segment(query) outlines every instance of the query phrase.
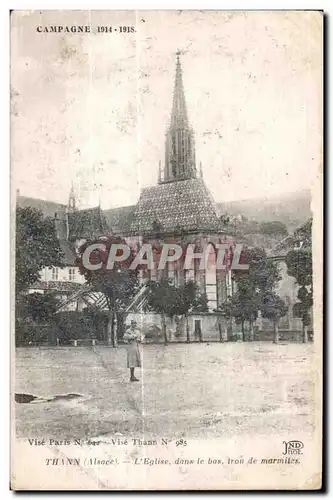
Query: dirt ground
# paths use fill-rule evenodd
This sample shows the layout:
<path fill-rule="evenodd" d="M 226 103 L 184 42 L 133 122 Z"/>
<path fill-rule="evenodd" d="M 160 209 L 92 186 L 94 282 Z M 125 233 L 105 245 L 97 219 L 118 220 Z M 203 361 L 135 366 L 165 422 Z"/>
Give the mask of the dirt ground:
<path fill-rule="evenodd" d="M 21 348 L 16 349 L 15 393 L 30 394 L 49 401 L 35 401 L 25 404 L 15 403 L 17 437 L 27 438 L 38 436 L 67 439 L 108 435 L 118 436 L 142 433 L 146 436 L 197 437 L 233 436 L 243 434 L 269 435 L 273 432 L 288 433 L 301 429 L 307 433 L 313 430 L 314 372 L 314 360 L 313 345 L 256 343 L 205 343 L 201 344 L 144 345 L 142 349 L 142 368 L 135 371 L 140 383 L 130 383 L 126 360 L 126 348 L 93 347 Z"/>

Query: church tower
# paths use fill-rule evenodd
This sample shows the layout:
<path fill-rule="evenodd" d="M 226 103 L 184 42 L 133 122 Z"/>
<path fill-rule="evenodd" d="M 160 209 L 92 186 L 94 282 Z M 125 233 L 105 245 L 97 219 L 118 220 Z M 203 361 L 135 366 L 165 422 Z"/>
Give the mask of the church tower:
<path fill-rule="evenodd" d="M 196 178 L 195 145 L 193 131 L 189 124 L 186 106 L 180 59 L 180 51 L 176 52 L 176 69 L 171 117 L 170 123 L 166 133 L 165 146 L 165 162 L 163 175 L 159 180 L 159 184 L 169 182 Z"/>

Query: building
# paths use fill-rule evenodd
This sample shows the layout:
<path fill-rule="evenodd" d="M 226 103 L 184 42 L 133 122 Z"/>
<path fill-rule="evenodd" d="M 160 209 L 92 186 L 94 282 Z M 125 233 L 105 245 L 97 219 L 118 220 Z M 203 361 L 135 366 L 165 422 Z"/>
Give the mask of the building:
<path fill-rule="evenodd" d="M 47 289 L 58 288 L 63 297 L 70 296 L 70 291 L 83 285 L 84 280 L 74 267 L 75 253 L 76 248 L 85 241 L 106 234 L 111 234 L 123 237 L 130 244 L 139 245 L 150 243 L 156 246 L 162 243 L 194 244 L 197 253 L 208 247 L 210 264 L 203 270 L 199 269 L 199 260 L 194 261 L 193 269 L 184 271 L 181 261 L 169 262 L 167 268 L 160 271 L 156 269 L 144 272 L 141 278 L 156 279 L 167 277 L 180 284 L 187 280 L 194 280 L 198 285 L 201 293 L 205 293 L 208 300 L 209 314 L 193 316 L 190 327 L 193 335 L 199 335 L 204 327 L 206 338 L 215 338 L 221 328 L 221 317 L 213 312 L 234 292 L 231 271 L 217 270 L 214 260 L 215 256 L 215 245 L 227 242 L 233 237 L 232 230 L 220 208 L 215 202 L 203 179 L 201 162 L 196 159 L 195 135 L 190 123 L 186 103 L 179 52 L 177 52 L 175 77 L 170 119 L 165 136 L 165 154 L 163 164 L 160 162 L 157 185 L 142 189 L 137 205 L 101 211 L 100 207 L 81 210 L 77 207 L 74 190 L 71 189 L 67 206 L 41 200 L 18 197 L 18 205 L 23 206 L 31 205 L 41 209 L 45 215 L 54 217 L 57 233 L 65 255 L 65 269 L 43 270 L 40 283 L 35 285 Z M 174 322 L 170 322 L 170 331 L 177 331 L 180 337 L 184 336 L 184 327 L 180 327 Z M 147 321 L 148 326 L 161 321 L 152 315 L 139 318 L 141 322 Z M 295 301 L 295 291 L 290 283 L 285 286 L 293 288 L 291 304 Z M 75 308 L 84 307 L 76 300 Z M 222 328 L 225 333 L 226 324 Z"/>
<path fill-rule="evenodd" d="M 54 218 L 55 227 L 61 248 L 64 256 L 63 261 L 63 267 L 44 268 L 40 274 L 40 280 L 29 289 L 29 293 L 43 293 L 51 290 L 60 299 L 66 299 L 80 289 L 85 280 L 83 276 L 79 274 L 75 262 L 76 255 L 73 247 L 67 236 L 68 231 L 67 228 L 66 218 L 68 210 L 66 205 L 56 203 L 34 198 L 25 197 L 20 195 L 19 191 L 17 191 L 17 205 L 21 207 L 32 207 L 41 210 L 44 215 L 50 217 Z M 75 309 L 84 307 L 82 301 L 76 301 L 68 306 L 68 309 Z"/>

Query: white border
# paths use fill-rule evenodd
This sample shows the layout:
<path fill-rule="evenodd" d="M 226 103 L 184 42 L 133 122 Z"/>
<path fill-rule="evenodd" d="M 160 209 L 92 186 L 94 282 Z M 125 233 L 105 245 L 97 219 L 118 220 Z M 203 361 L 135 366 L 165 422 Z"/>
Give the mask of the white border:
<path fill-rule="evenodd" d="M 9 316 L 9 221 L 9 98 L 9 9 L 23 9 L 27 10 L 48 9 L 110 9 L 114 10 L 135 9 L 172 9 L 251 10 L 294 10 L 323 10 L 328 16 L 332 11 L 332 0 L 317 1 L 313 0 L 246 1 L 232 0 L 218 1 L 206 0 L 205 2 L 196 0 L 168 0 L 158 2 L 148 1 L 137 2 L 128 0 L 114 1 L 107 0 L 92 2 L 84 0 L 79 1 L 69 0 L 37 1 L 18 0 L 10 3 L 5 0 L 1 5 L 1 35 L 0 51 L 2 64 L 1 79 L 2 100 L 1 115 L 2 120 L 1 135 L 1 150 L 2 155 L 0 188 L 1 218 L 1 239 L 2 243 L 1 260 L 4 266 L 1 275 L 1 295 L 0 302 L 1 334 L 0 365 L 2 369 L 0 378 L 1 386 L 1 428 L 2 434 L 0 438 L 0 484 L 1 498 L 9 498 L 13 493 L 9 491 L 9 375 L 10 371 L 9 360 L 9 335 L 10 329 Z M 327 205 L 328 211 L 326 215 L 328 223 L 333 219 L 331 198 L 333 191 L 333 174 L 325 179 L 329 184 L 327 194 Z M 328 93 L 330 77 L 332 69 L 332 46 L 327 35 L 327 80 L 326 84 Z M 331 339 L 327 365 L 327 372 L 329 371 L 329 382 L 331 382 L 331 370 L 329 370 L 329 361 L 333 358 L 332 354 L 333 344 Z M 327 128 L 326 150 L 329 144 L 333 144 L 332 129 Z M 327 237 L 329 248 L 326 257 L 331 257 L 332 243 L 332 232 Z M 326 126 L 328 127 L 329 118 L 332 105 L 332 99 L 325 104 L 331 104 L 326 111 Z M 333 275 L 332 266 L 327 275 L 328 284 L 332 283 Z M 333 309 L 330 295 L 327 301 L 327 312 Z M 329 440 L 329 455 L 332 459 L 332 451 L 333 441 Z M 328 402 L 329 415 L 332 415 L 332 399 Z M 329 321 L 326 338 L 332 334 Z M 331 165 L 326 164 L 326 171 L 330 170 Z M 95 496 L 93 492 L 84 498 Z M 62 499 L 70 496 L 66 494 L 62 494 Z M 326 23 L 327 30 L 330 19 Z"/>

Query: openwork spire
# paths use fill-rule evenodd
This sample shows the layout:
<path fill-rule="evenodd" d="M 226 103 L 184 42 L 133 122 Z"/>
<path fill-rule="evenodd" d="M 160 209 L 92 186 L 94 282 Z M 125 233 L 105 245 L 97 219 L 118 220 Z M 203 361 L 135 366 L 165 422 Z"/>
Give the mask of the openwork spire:
<path fill-rule="evenodd" d="M 195 152 L 194 135 L 188 120 L 182 74 L 182 70 L 180 60 L 180 51 L 176 51 L 176 69 L 171 117 L 169 126 L 166 133 L 165 150 L 165 160 L 164 171 L 159 183 L 176 181 L 194 178 L 196 178 Z"/>
<path fill-rule="evenodd" d="M 176 63 L 176 71 L 173 96 L 173 101 L 171 117 L 171 121 L 170 125 L 173 127 L 189 127 L 188 121 L 186 105 L 183 83 L 182 74 L 182 70 L 180 60 L 180 52 L 179 49 L 176 53 L 177 60 Z"/>

